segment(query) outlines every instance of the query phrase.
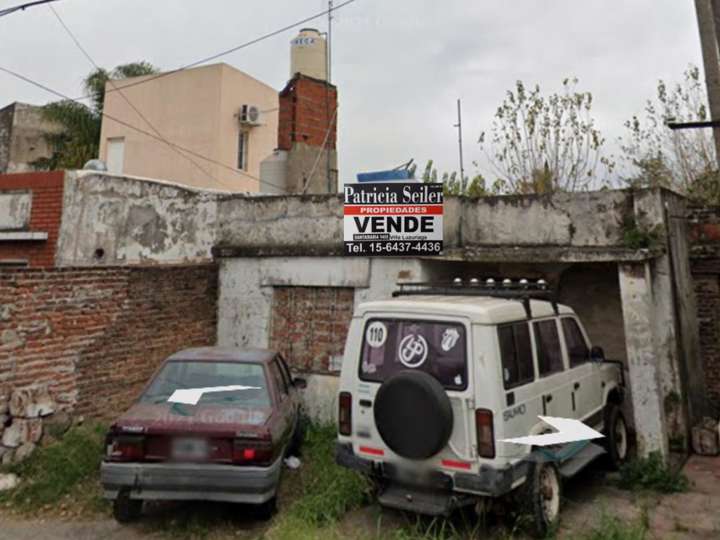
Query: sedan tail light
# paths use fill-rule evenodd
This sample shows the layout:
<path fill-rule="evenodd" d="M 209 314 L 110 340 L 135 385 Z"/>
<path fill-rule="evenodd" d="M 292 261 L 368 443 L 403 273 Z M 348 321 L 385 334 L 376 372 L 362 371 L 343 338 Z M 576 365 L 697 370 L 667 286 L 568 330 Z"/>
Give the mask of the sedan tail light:
<path fill-rule="evenodd" d="M 478 453 L 480 457 L 493 459 L 495 456 L 494 434 L 493 419 L 493 415 L 491 411 L 486 409 L 478 409 L 475 413 L 477 443 Z"/>
<path fill-rule="evenodd" d="M 341 392 L 339 395 L 339 404 L 338 421 L 339 433 L 342 435 L 349 436 L 352 432 L 352 397 L 350 393 L 346 392 Z"/>
<path fill-rule="evenodd" d="M 273 448 L 270 440 L 262 439 L 247 439 L 239 438 L 234 440 L 233 445 L 233 455 L 232 460 L 234 464 L 241 465 L 264 466 L 269 466 L 273 461 Z"/>
<path fill-rule="evenodd" d="M 107 458 L 112 461 L 142 461 L 145 456 L 145 437 L 141 435 L 111 434 L 106 437 L 106 446 Z"/>

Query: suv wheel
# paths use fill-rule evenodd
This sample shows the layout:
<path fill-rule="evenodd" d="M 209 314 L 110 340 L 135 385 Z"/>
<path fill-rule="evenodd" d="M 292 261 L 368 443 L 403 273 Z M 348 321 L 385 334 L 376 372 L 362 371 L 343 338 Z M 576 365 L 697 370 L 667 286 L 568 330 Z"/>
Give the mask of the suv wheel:
<path fill-rule="evenodd" d="M 131 499 L 129 491 L 124 489 L 119 492 L 117 497 L 113 503 L 113 515 L 117 522 L 122 523 L 128 523 L 136 520 L 140 517 L 142 508 L 142 500 L 136 499 Z"/>
<path fill-rule="evenodd" d="M 609 404 L 606 409 L 605 414 L 605 422 L 606 448 L 608 453 L 610 464 L 613 469 L 617 470 L 624 464 L 627 459 L 629 446 L 627 425 L 622 412 L 618 406 L 614 404 Z"/>
<path fill-rule="evenodd" d="M 527 479 L 520 493 L 521 501 L 529 518 L 531 519 L 532 531 L 537 537 L 545 537 L 557 524 L 560 510 L 561 494 L 561 483 L 558 470 L 553 462 L 538 462 L 531 464 Z"/>

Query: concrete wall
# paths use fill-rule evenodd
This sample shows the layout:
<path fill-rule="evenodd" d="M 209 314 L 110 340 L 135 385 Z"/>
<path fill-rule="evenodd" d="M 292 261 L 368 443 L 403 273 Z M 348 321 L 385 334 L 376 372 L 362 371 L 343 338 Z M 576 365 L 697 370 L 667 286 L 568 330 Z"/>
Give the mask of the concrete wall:
<path fill-rule="evenodd" d="M 42 107 L 16 102 L 0 110 L 0 174 L 7 173 L 27 172 L 35 170 L 32 163 L 41 158 L 48 158 L 52 155 L 52 151 L 44 136 L 49 133 L 57 133 L 61 127 L 45 120 L 42 115 Z"/>
<path fill-rule="evenodd" d="M 217 219 L 217 193 L 197 190 L 174 184 L 83 172 L 66 174 L 61 230 L 56 261 L 58 266 L 75 266 L 202 262 L 211 260 L 210 250 L 216 241 Z"/>
<path fill-rule="evenodd" d="M 189 186 L 237 191 L 257 191 L 260 161 L 272 153 L 277 145 L 278 94 L 275 89 L 225 64 L 214 64 L 170 74 L 142 84 L 130 86 L 149 77 L 133 78 L 113 83 L 120 88 L 128 86 L 123 93 L 157 130 L 162 138 L 209 159 L 179 150 L 174 150 L 161 140 L 150 135 L 158 135 L 110 84 L 107 85 L 104 109 L 108 116 L 103 119 L 100 146 L 100 159 L 107 159 L 107 139 L 121 137 L 125 138 L 125 157 L 123 174 L 170 180 Z M 262 110 L 262 125 L 249 128 L 249 162 L 246 171 L 239 171 L 237 167 L 239 124 L 236 115 L 243 104 L 256 105 Z M 114 121 L 111 116 L 151 134 L 147 135 Z"/>
<path fill-rule="evenodd" d="M 5 191 L 0 191 L 0 231 L 17 230 L 28 229 L 30 222 L 30 216 L 32 204 L 32 191 L 28 190 Z"/>

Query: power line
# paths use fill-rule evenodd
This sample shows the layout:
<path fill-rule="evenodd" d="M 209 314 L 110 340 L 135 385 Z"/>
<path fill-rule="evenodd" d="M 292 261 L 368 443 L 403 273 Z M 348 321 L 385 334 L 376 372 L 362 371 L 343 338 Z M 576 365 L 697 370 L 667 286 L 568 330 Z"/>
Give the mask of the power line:
<path fill-rule="evenodd" d="M 224 184 L 221 181 L 191 158 L 187 156 L 171 145 L 159 131 L 146 117 L 116 85 L 112 79 L 108 79 L 108 83 L 118 92 L 123 99 L 156 134 L 161 140 L 167 144 L 169 148 L 182 157 L 187 160 L 207 176 L 220 184 Z M 100 67 L 65 23 L 53 6 L 49 5 L 49 7 L 60 24 L 78 48 L 97 71 L 102 71 Z"/>
<path fill-rule="evenodd" d="M 211 61 L 235 52 L 285 32 L 289 30 L 321 17 L 328 15 L 356 1 L 357 0 L 346 0 L 345 2 L 303 19 L 273 31 L 231 48 L 190 63 L 174 70 L 161 73 L 155 75 L 123 86 L 124 89 L 143 84 L 181 71 L 186 70 Z M 90 98 L 90 94 L 75 98 L 75 101 Z"/>
<path fill-rule="evenodd" d="M 0 17 L 6 16 L 18 11 L 24 10 L 30 7 L 57 1 L 58 0 L 35 0 L 37 1 L 30 2 L 23 4 L 0 10 Z"/>
<path fill-rule="evenodd" d="M 71 98 L 66 95 L 16 72 L 4 67 L 0 66 L 0 71 L 4 72 L 27 83 L 37 87 L 62 99 L 73 102 L 89 109 L 91 108 L 78 100 Z M 189 154 L 211 163 L 218 165 L 235 173 L 255 180 L 261 182 L 260 178 L 244 171 L 238 170 L 223 163 L 198 153 L 192 150 L 177 144 L 168 141 L 167 143 Z M 110 115 L 104 112 L 100 113 L 102 116 L 140 133 L 157 140 L 161 140 L 158 136 L 151 133 Z M 267 181 L 263 181 L 263 183 L 284 191 L 285 188 Z"/>

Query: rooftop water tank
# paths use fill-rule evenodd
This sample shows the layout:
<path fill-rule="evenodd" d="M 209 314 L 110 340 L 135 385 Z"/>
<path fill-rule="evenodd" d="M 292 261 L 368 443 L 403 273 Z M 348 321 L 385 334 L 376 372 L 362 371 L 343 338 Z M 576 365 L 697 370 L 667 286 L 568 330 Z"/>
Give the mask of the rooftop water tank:
<path fill-rule="evenodd" d="M 291 41 L 291 58 L 290 77 L 292 78 L 296 73 L 300 73 L 316 79 L 327 80 L 327 75 L 326 40 L 317 29 L 306 28 L 300 30 L 298 36 Z"/>

